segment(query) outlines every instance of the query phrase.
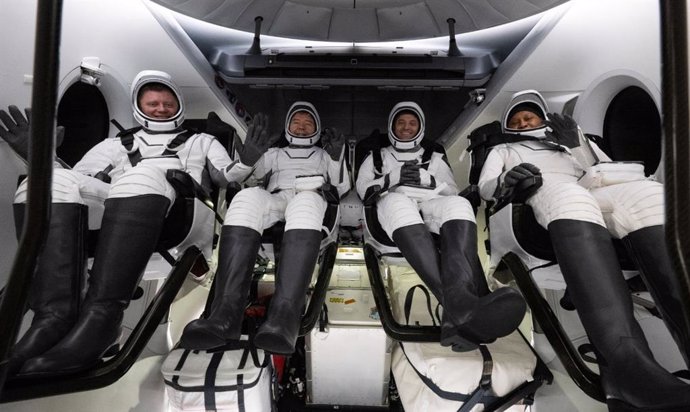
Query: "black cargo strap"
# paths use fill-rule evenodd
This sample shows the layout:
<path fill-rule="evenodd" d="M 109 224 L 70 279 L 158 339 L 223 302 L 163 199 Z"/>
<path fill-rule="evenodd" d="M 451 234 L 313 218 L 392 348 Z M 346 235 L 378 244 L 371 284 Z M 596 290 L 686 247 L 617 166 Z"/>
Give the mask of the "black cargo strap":
<path fill-rule="evenodd" d="M 206 371 L 204 383 L 204 397 L 205 409 L 208 411 L 216 411 L 215 390 L 215 384 L 218 367 L 223 357 L 223 352 L 218 352 L 213 354 L 210 362 Z M 239 392 L 243 389 L 243 385 L 240 384 L 242 375 L 240 374 L 237 378 L 237 383 L 238 399 L 239 397 Z"/>
<path fill-rule="evenodd" d="M 409 289 L 406 295 L 404 305 L 404 313 L 406 325 L 409 325 L 409 321 L 412 304 L 413 299 L 415 290 L 418 288 L 423 292 L 426 298 L 426 303 L 427 309 L 432 321 L 432 326 L 437 326 L 435 317 L 431 305 L 431 300 L 430 295 L 428 290 L 425 286 L 421 284 L 417 284 Z M 439 311 L 436 311 L 437 316 Z M 440 317 L 439 320 L 440 323 Z"/>
<path fill-rule="evenodd" d="M 470 394 L 466 394 L 455 392 L 451 392 L 445 391 L 440 388 L 430 379 L 419 371 L 409 359 L 406 353 L 402 342 L 398 342 L 409 364 L 417 374 L 424 384 L 438 396 L 444 399 L 454 401 L 463 402 L 463 404 L 458 410 L 458 412 L 468 412 L 478 403 L 492 403 L 500 399 L 496 396 L 487 394 L 491 389 L 491 375 L 493 368 L 493 361 L 488 348 L 484 345 L 479 345 L 479 349 L 483 359 L 483 368 L 482 373 L 478 387 Z"/>
<path fill-rule="evenodd" d="M 318 325 L 320 333 L 321 332 L 325 332 L 329 322 L 328 317 L 328 309 L 326 303 L 324 303 L 322 309 L 322 310 L 319 315 Z"/>
<path fill-rule="evenodd" d="M 194 392 L 203 391 L 204 397 L 205 410 L 209 411 L 213 411 L 217 410 L 215 394 L 221 391 L 237 391 L 237 396 L 239 412 L 246 412 L 244 391 L 253 387 L 258 383 L 265 367 L 269 365 L 270 361 L 270 357 L 265 351 L 263 361 L 259 361 L 256 348 L 250 341 L 240 341 L 235 343 L 234 347 L 243 347 L 244 349 L 237 369 L 244 369 L 246 365 L 248 358 L 251 355 L 254 366 L 260 369 L 259 374 L 256 381 L 245 384 L 243 373 L 236 376 L 237 381 L 235 385 L 218 386 L 216 383 L 217 373 L 226 349 L 211 353 L 212 356 L 205 373 L 203 386 L 189 387 L 182 387 L 179 383 L 180 375 L 174 375 L 171 381 L 165 381 L 165 383 L 179 391 L 188 392 Z M 190 354 L 193 353 L 198 354 L 200 351 L 185 349 L 182 354 L 174 370 L 181 371 Z"/>

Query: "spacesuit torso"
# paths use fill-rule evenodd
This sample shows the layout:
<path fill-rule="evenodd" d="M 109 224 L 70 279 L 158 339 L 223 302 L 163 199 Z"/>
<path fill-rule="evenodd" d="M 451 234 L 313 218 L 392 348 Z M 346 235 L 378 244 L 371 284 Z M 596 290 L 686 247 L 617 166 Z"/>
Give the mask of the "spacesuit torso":
<path fill-rule="evenodd" d="M 130 154 L 134 151 L 138 151 L 140 155 L 140 162 L 151 164 L 158 164 L 162 168 L 183 170 L 189 174 L 209 192 L 216 185 L 223 188 L 234 178 L 226 172 L 232 162 L 227 152 L 220 143 L 212 136 L 204 133 L 194 134 L 181 144 L 172 147 L 171 142 L 183 131 L 177 131 L 173 133 L 149 133 L 142 129 L 133 134 L 133 143 L 129 152 L 122 142 L 120 138 L 109 138 L 100 143 L 93 148 L 74 166 L 73 170 L 89 176 L 94 176 L 99 172 L 111 169 L 108 173 L 114 184 L 128 170 L 134 167 L 131 163 Z"/>
<path fill-rule="evenodd" d="M 371 155 L 366 158 L 359 169 L 359 176 L 357 180 L 357 192 L 363 199 L 368 188 L 374 185 L 379 185 L 383 191 L 393 187 L 385 176 L 396 169 L 400 169 L 405 162 L 412 161 L 422 162 L 424 151 L 429 149 L 422 149 L 412 152 L 397 151 L 391 146 L 380 149 L 382 162 L 380 171 L 376 170 L 373 159 Z M 441 153 L 435 152 L 430 157 L 427 168 L 420 170 L 422 184 L 426 184 L 431 189 L 443 186 L 437 195 L 455 195 L 459 192 L 451 170 Z M 402 185 L 391 188 L 392 192 L 408 194 L 413 196 L 421 190 Z M 432 175 L 434 184 L 430 184 Z"/>

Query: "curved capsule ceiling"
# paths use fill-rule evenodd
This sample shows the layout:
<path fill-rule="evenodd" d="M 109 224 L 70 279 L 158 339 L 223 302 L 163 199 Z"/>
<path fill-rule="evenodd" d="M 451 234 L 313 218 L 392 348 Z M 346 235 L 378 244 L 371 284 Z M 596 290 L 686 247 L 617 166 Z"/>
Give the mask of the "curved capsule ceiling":
<path fill-rule="evenodd" d="M 158 4 L 191 17 L 221 26 L 254 33 L 256 17 L 262 16 L 261 34 L 296 39 L 341 42 L 374 42 L 398 40 L 411 40 L 449 35 L 447 19 L 455 19 L 455 33 L 471 32 L 503 24 L 537 14 L 566 2 L 568 0 L 151 0 Z"/>

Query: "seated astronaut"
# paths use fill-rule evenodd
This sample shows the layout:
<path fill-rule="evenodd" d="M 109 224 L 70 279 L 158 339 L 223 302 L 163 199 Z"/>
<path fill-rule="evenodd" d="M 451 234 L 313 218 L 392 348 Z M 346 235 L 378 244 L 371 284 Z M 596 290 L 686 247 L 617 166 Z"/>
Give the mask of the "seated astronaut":
<path fill-rule="evenodd" d="M 488 154 L 479 179 L 480 194 L 486 200 L 492 200 L 503 194 L 517 189 L 522 181 L 540 174 L 544 183 L 525 201 L 533 209 L 537 222 L 549 231 L 555 253 L 570 294 L 587 333 L 595 348 L 607 402 L 611 408 L 623 407 L 627 410 L 686 410 L 690 405 L 690 387 L 663 369 L 654 359 L 641 329 L 633 316 L 631 297 L 621 271 L 611 238 L 623 239 L 633 256 L 666 322 L 686 357 L 690 354 L 688 331 L 684 329 L 680 301 L 680 291 L 665 246 L 664 235 L 663 188 L 660 183 L 647 179 L 640 172 L 639 177 L 609 185 L 589 185 L 584 183 L 586 176 L 598 167 L 591 164 L 611 161 L 598 147 L 583 136 L 572 118 L 547 112 L 546 102 L 537 91 L 527 90 L 514 95 L 502 118 L 502 133 L 513 138 L 513 142 L 497 145 Z"/>
<path fill-rule="evenodd" d="M 349 175 L 344 162 L 344 136 L 333 129 L 327 129 L 322 133 L 320 118 L 314 106 L 308 102 L 298 101 L 291 106 L 286 117 L 284 135 L 290 145 L 283 147 L 271 147 L 275 142 L 269 137 L 266 117 L 258 113 L 249 129 L 244 144 L 236 142 L 239 159 L 230 170 L 246 178 L 253 177 L 264 180 L 265 187 L 243 188 L 233 199 L 227 211 L 221 233 L 218 268 L 216 274 L 215 294 L 208 318 L 194 320 L 185 327 L 180 343 L 180 347 L 194 349 L 212 349 L 240 339 L 242 322 L 250 285 L 251 278 L 263 231 L 279 221 L 285 221 L 280 260 L 277 267 L 275 291 L 270 303 L 266 321 L 262 324 L 254 338 L 255 345 L 271 353 L 289 355 L 294 352 L 307 291 L 317 260 L 322 238 L 321 230 L 327 203 L 319 189 L 327 182 L 335 187 L 341 196 L 350 190 Z M 315 146 L 320 139 L 323 147 Z"/>
<path fill-rule="evenodd" d="M 236 179 L 228 168 L 232 162 L 225 148 L 211 135 L 194 133 L 181 128 L 185 113 L 184 101 L 178 87 L 166 72 L 147 70 L 139 73 L 133 81 L 131 91 L 134 118 L 141 126 L 120 137 L 108 138 L 93 147 L 72 169 L 55 168 L 53 178 L 51 215 L 45 248 L 40 255 L 29 299 L 29 306 L 35 312 L 31 326 L 15 346 L 10 357 L 10 371 L 28 375 L 75 372 L 94 366 L 118 340 L 124 311 L 128 305 L 150 257 L 154 251 L 167 214 L 176 197 L 176 191 L 166 179 L 167 169 L 184 170 L 200 185 L 208 189 L 213 185 L 223 187 Z M 27 153 L 29 122 L 16 107 L 10 106 L 9 113 L 0 110 L 0 118 L 6 127 L 0 127 L 0 135 L 20 156 Z M 89 229 L 100 229 L 85 300 L 80 300 L 82 280 L 86 271 L 86 236 Z M 27 194 L 27 180 L 17 188 L 14 204 L 18 234 L 22 224 Z M 199 232 L 208 234 L 194 242 L 210 255 L 213 221 Z"/>
<path fill-rule="evenodd" d="M 356 183 L 358 194 L 367 202 L 373 195 L 376 199 L 377 215 L 381 226 L 443 306 L 441 344 L 457 351 L 475 350 L 480 344 L 491 342 L 514 331 L 525 316 L 526 305 L 517 291 L 506 287 L 490 293 L 477 253 L 477 233 L 474 212 L 468 200 L 460 196 L 450 167 L 442 150 L 436 150 L 433 142 L 424 139 L 425 117 L 420 107 L 415 102 L 400 102 L 392 108 L 388 121 L 388 138 L 391 145 L 380 149 L 380 154 L 371 152 L 362 163 Z M 440 254 L 433 240 L 430 231 L 440 235 Z"/>

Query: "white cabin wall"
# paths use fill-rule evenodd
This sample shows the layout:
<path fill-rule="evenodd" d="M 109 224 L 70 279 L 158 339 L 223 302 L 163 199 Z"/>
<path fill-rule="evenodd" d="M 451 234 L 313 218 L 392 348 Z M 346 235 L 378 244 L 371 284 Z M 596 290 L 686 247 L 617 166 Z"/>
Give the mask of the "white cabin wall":
<path fill-rule="evenodd" d="M 183 44 L 187 34 L 177 33 L 174 41 L 150 10 L 156 10 L 163 21 L 167 21 L 168 29 L 174 31 L 177 25 L 169 18 L 170 12 L 155 5 L 148 6 L 141 0 L 100 1 L 96 0 L 64 0 L 60 57 L 60 75 L 59 96 L 63 94 L 68 87 L 79 79 L 79 67 L 83 57 L 94 56 L 98 57 L 106 73 L 101 90 L 107 102 L 110 117 L 115 118 L 127 128 L 134 125 L 129 98 L 129 89 L 133 78 L 140 70 L 153 69 L 167 71 L 181 88 L 186 102 L 186 118 L 205 118 L 209 111 L 216 111 L 220 117 L 235 126 L 242 135 L 246 127 L 243 121 L 237 119 L 222 94 L 214 85 L 210 65 L 192 64 L 187 57 L 195 51 L 183 53 L 177 44 Z M 23 108 L 30 105 L 36 6 L 36 0 L 5 0 L 0 15 L 0 35 L 3 40 L 0 64 L 0 107 L 6 109 L 11 103 Z M 11 151 L 4 142 L 0 142 L 0 224 L 7 229 L 0 233 L 0 244 L 5 245 L 0 250 L 0 286 L 5 284 L 12 263 L 16 247 L 12 209 L 13 196 L 23 164 Z M 111 135 L 116 130 L 111 127 Z"/>
<path fill-rule="evenodd" d="M 647 91 L 661 112 L 661 58 L 658 2 L 651 0 L 573 0 L 546 13 L 544 17 L 499 68 L 487 86 L 487 99 L 479 106 L 473 106 L 464 111 L 449 130 L 447 140 L 453 142 L 447 149 L 460 187 L 468 181 L 469 155 L 459 162 L 458 158 L 467 145 L 467 135 L 475 128 L 500 118 L 513 93 L 526 89 L 537 89 L 544 95 L 551 111 L 560 112 L 565 102 L 579 95 L 573 115 L 586 133 L 601 134 L 605 111 L 612 98 L 625 87 L 635 85 Z M 533 42 L 538 37 L 544 37 L 540 42 Z"/>

